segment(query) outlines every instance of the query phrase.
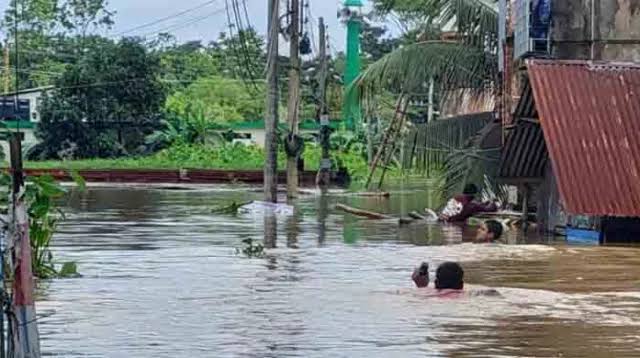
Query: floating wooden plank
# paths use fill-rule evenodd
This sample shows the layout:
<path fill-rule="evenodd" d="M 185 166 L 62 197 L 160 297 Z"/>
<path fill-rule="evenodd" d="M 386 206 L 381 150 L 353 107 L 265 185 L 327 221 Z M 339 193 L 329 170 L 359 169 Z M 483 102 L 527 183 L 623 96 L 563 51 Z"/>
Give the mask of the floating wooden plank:
<path fill-rule="evenodd" d="M 386 219 L 393 219 L 393 217 L 385 214 L 369 211 L 351 207 L 343 204 L 337 204 L 336 209 L 358 216 L 373 219 L 385 220 Z"/>

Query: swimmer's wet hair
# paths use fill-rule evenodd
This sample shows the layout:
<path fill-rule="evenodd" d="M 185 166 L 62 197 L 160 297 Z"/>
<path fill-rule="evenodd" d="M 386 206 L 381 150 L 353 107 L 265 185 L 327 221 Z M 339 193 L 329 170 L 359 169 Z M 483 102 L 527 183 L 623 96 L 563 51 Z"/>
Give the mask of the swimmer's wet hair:
<path fill-rule="evenodd" d="M 452 289 L 459 290 L 463 289 L 464 283 L 463 279 L 464 277 L 464 271 L 461 266 L 457 263 L 453 262 L 446 262 L 439 266 L 436 272 L 436 279 L 435 283 L 436 289 Z"/>
<path fill-rule="evenodd" d="M 489 233 L 493 233 L 494 235 L 494 240 L 497 240 L 502 236 L 503 232 L 503 225 L 499 222 L 495 220 L 489 220 L 485 222 L 485 224 Z"/>

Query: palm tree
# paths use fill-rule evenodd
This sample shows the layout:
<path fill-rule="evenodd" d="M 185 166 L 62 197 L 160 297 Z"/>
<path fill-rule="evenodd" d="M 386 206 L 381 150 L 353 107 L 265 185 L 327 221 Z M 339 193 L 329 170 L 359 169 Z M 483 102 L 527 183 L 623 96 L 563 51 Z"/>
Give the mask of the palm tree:
<path fill-rule="evenodd" d="M 456 88 L 476 88 L 482 86 L 486 80 L 492 80 L 497 68 L 497 48 L 498 16 L 495 0 L 378 0 L 375 5 L 379 11 L 390 13 L 396 7 L 400 9 L 401 16 L 420 19 L 424 22 L 419 24 L 417 30 L 425 34 L 436 35 L 450 26 L 458 35 L 456 42 L 430 38 L 395 50 L 368 67 L 358 79 L 356 85 L 363 99 L 371 99 L 377 94 L 387 90 L 406 93 L 424 93 L 423 88 L 433 79 L 440 85 L 440 91 Z"/>
<path fill-rule="evenodd" d="M 367 68 L 349 90 L 358 90 L 366 112 L 374 109 L 380 94 L 391 92 L 406 97 L 422 93 L 433 84 L 441 100 L 452 90 L 462 88 L 483 90 L 487 82 L 493 82 L 497 72 L 498 14 L 495 0 L 375 0 L 377 10 L 388 14 L 396 11 L 399 16 L 419 21 L 416 31 L 423 34 L 417 42 L 393 51 Z M 438 39 L 438 33 L 444 33 L 448 26 L 458 35 L 454 41 Z M 468 163 L 466 151 L 457 151 L 453 163 Z M 373 161 L 370 182 L 379 161 L 386 149 L 380 147 L 378 154 Z M 459 170 L 460 165 L 450 165 L 446 177 L 468 178 L 468 176 L 455 176 L 450 172 Z M 457 187 L 465 183 L 459 182 L 448 182 L 448 187 Z M 397 129 L 399 125 L 394 125 L 395 118 L 388 127 Z M 405 113 L 399 106 L 396 112 Z"/>

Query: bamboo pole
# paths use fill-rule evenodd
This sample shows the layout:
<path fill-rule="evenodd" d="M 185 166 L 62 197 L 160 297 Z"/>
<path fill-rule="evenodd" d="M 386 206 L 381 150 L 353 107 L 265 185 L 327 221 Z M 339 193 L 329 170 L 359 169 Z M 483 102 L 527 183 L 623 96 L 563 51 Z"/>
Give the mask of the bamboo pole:
<path fill-rule="evenodd" d="M 385 150 L 389 143 L 390 139 L 392 135 L 397 122 L 402 118 L 404 112 L 404 108 L 406 108 L 405 101 L 404 102 L 405 97 L 404 94 L 401 94 L 398 99 L 396 105 L 396 110 L 393 118 L 388 128 L 383 137 L 383 140 L 379 147 L 377 152 L 371 165 L 369 176 L 368 176 L 365 187 L 369 188 L 377 167 L 385 152 Z"/>

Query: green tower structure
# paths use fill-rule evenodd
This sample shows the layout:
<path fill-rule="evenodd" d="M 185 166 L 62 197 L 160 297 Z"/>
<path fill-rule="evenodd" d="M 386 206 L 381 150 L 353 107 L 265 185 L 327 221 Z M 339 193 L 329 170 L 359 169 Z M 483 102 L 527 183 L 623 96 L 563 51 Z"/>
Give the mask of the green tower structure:
<path fill-rule="evenodd" d="M 361 70 L 360 47 L 360 38 L 362 26 L 362 18 L 361 11 L 363 4 L 361 0 L 345 0 L 344 7 L 341 12 L 341 16 L 347 27 L 346 60 L 344 78 L 345 94 L 343 100 L 343 118 L 348 129 L 354 130 L 361 120 L 362 113 L 357 91 L 347 91 L 348 87 L 355 81 L 360 74 Z"/>

